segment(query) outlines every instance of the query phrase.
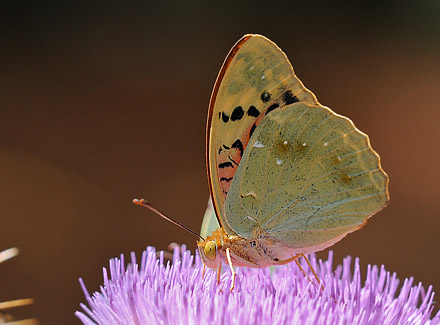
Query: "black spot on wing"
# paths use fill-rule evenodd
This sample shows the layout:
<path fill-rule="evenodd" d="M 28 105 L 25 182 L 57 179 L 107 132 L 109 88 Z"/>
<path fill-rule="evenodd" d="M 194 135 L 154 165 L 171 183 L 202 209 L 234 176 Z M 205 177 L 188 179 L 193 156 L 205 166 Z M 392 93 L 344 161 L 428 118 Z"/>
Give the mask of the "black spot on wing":
<path fill-rule="evenodd" d="M 220 146 L 218 153 L 219 156 L 222 151 L 222 148 Z"/>
<path fill-rule="evenodd" d="M 240 157 L 242 156 L 243 152 L 243 145 L 240 139 L 238 139 L 232 144 L 231 148 L 235 148 L 239 150 L 240 152 Z"/>
<path fill-rule="evenodd" d="M 223 113 L 219 112 L 219 119 L 221 119 L 222 114 Z"/>
<path fill-rule="evenodd" d="M 254 123 L 251 128 L 250 131 L 249 136 L 250 138 L 255 130 L 256 126 L 256 124 Z"/>
<path fill-rule="evenodd" d="M 270 105 L 265 113 L 266 115 L 272 111 L 279 107 L 279 104 L 277 103 L 273 103 L 275 104 Z"/>
<path fill-rule="evenodd" d="M 227 178 L 224 177 L 220 178 L 220 181 L 224 181 L 229 182 L 233 179 L 233 177 Z"/>
<path fill-rule="evenodd" d="M 225 145 L 223 145 L 223 148 L 227 150 L 228 150 L 230 149 L 231 148 Z"/>
<path fill-rule="evenodd" d="M 222 118 L 223 122 L 227 123 L 229 120 L 229 116 L 227 115 L 223 112 L 220 114 L 222 114 Z"/>
<path fill-rule="evenodd" d="M 286 105 L 287 104 L 292 104 L 296 102 L 299 102 L 299 99 L 295 96 L 293 94 L 291 90 L 288 90 L 282 94 L 282 98 Z"/>
<path fill-rule="evenodd" d="M 231 118 L 231 121 L 235 121 L 239 120 L 244 116 L 244 112 L 242 106 L 237 106 L 233 111 L 230 118 Z"/>
<path fill-rule="evenodd" d="M 229 167 L 233 167 L 233 166 L 232 162 L 227 161 L 229 162 L 220 163 L 218 166 L 218 168 L 222 168 L 221 169 Z"/>
<path fill-rule="evenodd" d="M 247 112 L 247 115 L 253 117 L 257 117 L 261 114 L 260 113 L 256 107 L 252 105 L 253 106 L 250 106 Z"/>
<path fill-rule="evenodd" d="M 233 158 L 228 155 L 228 159 L 233 163 L 238 166 L 239 164 L 233 159 L 231 159 Z"/>
<path fill-rule="evenodd" d="M 264 91 L 261 95 L 260 97 L 263 102 L 264 103 L 268 102 L 270 100 L 271 96 L 267 91 Z"/>

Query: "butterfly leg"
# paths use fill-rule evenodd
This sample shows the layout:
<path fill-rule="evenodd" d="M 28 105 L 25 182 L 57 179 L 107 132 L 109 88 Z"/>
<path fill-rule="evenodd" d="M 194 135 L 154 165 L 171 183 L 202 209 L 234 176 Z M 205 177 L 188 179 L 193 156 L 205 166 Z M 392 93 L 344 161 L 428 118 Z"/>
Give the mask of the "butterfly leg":
<path fill-rule="evenodd" d="M 221 262 L 219 266 L 218 265 L 217 274 L 217 284 L 221 283 L 220 282 L 221 268 L 222 264 L 221 266 Z"/>
<path fill-rule="evenodd" d="M 308 265 L 318 284 L 320 284 L 320 282 L 319 278 L 311 264 L 307 257 L 304 254 L 300 253 L 302 254 L 298 254 L 288 259 L 284 260 L 278 262 L 277 265 L 282 265 L 295 261 L 301 272 L 308 280 L 308 281 L 312 282 L 305 271 L 302 267 L 298 260 L 301 257 L 303 257 L 306 261 Z"/>
<path fill-rule="evenodd" d="M 309 278 L 304 270 L 298 260 L 299 258 L 304 256 L 304 254 L 297 254 L 290 258 L 276 262 L 278 263 L 275 264 L 280 265 L 284 265 L 289 263 L 293 261 L 295 261 L 295 262 L 304 276 L 305 277 L 311 282 L 310 278 Z"/>
<path fill-rule="evenodd" d="M 320 284 L 320 280 L 316 272 L 312 266 L 310 262 L 306 256 L 307 255 L 301 254 L 303 258 L 304 258 L 316 280 L 318 283 L 319 284 Z"/>
<path fill-rule="evenodd" d="M 320 280 L 316 272 L 308 259 L 305 254 L 300 254 L 305 260 L 310 270 L 314 276 L 315 280 L 316 280 L 318 285 L 320 285 L 321 292 L 322 291 L 324 290 L 324 286 L 322 285 Z M 308 281 L 312 283 L 311 279 L 307 276 L 304 270 L 301 266 L 298 260 L 295 260 L 296 264 L 297 264 L 301 271 L 308 280 Z"/>
<path fill-rule="evenodd" d="M 302 267 L 299 261 L 298 260 L 297 258 L 295 261 L 295 262 L 300 270 L 304 277 L 308 279 L 309 282 L 312 282 L 310 278 L 308 276 L 305 271 Z"/>
<path fill-rule="evenodd" d="M 226 248 L 226 255 L 228 262 L 232 275 L 232 279 L 231 292 L 234 288 L 235 284 L 235 280 L 236 274 L 233 267 L 231 258 L 230 253 L 230 249 L 228 248 Z"/>
<path fill-rule="evenodd" d="M 292 257 L 285 260 L 282 260 L 275 263 L 278 265 L 284 265 L 289 263 L 293 261 L 298 259 L 299 257 L 303 256 L 303 254 L 300 254 L 296 255 Z"/>
<path fill-rule="evenodd" d="M 303 254 L 298 254 L 288 259 L 280 261 L 276 264 L 281 265 L 282 265 L 292 262 L 290 261 L 295 261 L 295 262 L 299 268 L 301 272 L 304 276 L 305 277 L 311 282 L 312 282 L 308 276 L 307 275 L 305 271 L 302 267 L 298 260 L 301 257 L 305 257 L 305 255 Z"/>

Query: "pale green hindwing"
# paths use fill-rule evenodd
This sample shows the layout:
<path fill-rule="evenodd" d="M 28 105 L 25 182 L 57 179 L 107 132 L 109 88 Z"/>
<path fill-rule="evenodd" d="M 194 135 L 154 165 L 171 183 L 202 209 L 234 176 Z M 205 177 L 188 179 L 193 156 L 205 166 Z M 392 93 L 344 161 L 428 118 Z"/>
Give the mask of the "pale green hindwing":
<path fill-rule="evenodd" d="M 205 238 L 209 236 L 216 230 L 221 227 L 220 226 L 212 205 L 212 203 L 211 199 L 209 199 L 207 208 L 206 209 L 203 219 L 200 234 L 203 238 Z"/>
<path fill-rule="evenodd" d="M 335 243 L 347 234 L 361 227 L 369 217 L 385 206 L 388 200 L 387 184 L 388 180 L 380 165 L 379 157 L 371 147 L 367 136 L 355 128 L 350 120 L 335 113 L 328 108 L 318 105 L 312 105 L 299 102 L 276 109 L 267 115 L 256 129 L 244 153 L 226 199 L 225 206 L 226 223 L 235 233 L 246 238 L 254 238 L 259 234 L 263 234 L 293 249 L 312 251 L 323 249 Z"/>

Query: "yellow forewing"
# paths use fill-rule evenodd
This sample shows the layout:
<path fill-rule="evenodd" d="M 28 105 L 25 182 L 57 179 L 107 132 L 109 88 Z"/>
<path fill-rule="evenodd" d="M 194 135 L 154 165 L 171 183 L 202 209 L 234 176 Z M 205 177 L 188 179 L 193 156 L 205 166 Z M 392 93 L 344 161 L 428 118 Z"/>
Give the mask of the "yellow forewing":
<path fill-rule="evenodd" d="M 246 148 L 225 202 L 225 224 L 238 235 L 247 238 L 254 238 L 259 234 L 268 236 L 276 241 L 300 252 L 310 252 L 328 247 L 346 235 L 362 226 L 370 216 L 385 206 L 388 200 L 388 180 L 380 165 L 379 157 L 371 147 L 367 136 L 355 128 L 351 121 L 318 104 L 314 105 L 299 102 L 279 108 L 267 115 L 257 127 L 249 144 Z"/>
<path fill-rule="evenodd" d="M 304 87 L 300 80 L 296 77 L 291 65 L 283 52 L 271 41 L 261 35 L 247 35 L 235 44 L 225 61 L 217 79 L 211 98 L 207 127 L 207 162 L 208 176 L 214 208 L 221 224 L 228 233 L 234 233 L 235 229 L 228 227 L 225 221 L 224 203 L 234 176 L 240 163 L 244 151 L 252 134 L 268 112 L 296 102 L 301 102 L 309 105 L 318 104 L 314 95 Z"/>

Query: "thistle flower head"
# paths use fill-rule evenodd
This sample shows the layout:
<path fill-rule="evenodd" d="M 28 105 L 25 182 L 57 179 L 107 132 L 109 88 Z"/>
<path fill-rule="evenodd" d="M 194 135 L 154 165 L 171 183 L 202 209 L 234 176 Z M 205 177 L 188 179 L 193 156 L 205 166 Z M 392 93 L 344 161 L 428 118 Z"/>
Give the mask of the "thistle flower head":
<path fill-rule="evenodd" d="M 174 248 L 173 261 L 164 263 L 164 255 L 162 251 L 158 258 L 154 247 L 149 247 L 144 251 L 140 262 L 136 261 L 135 253 L 131 253 L 131 263 L 125 266 L 124 256 L 110 260 L 109 272 L 104 268 L 104 282 L 99 291 L 90 296 L 82 280 L 80 282 L 89 305 L 81 304 L 83 311 L 76 312 L 76 316 L 85 324 L 251 324 L 440 324 L 440 312 L 432 318 L 434 292 L 430 286 L 426 291 L 420 283 L 415 286 L 413 278 L 405 279 L 399 290 L 399 282 L 396 275 L 386 271 L 384 267 L 368 266 L 365 283 L 361 282 L 359 259 L 355 259 L 353 272 L 351 257 L 346 257 L 341 264 L 333 271 L 331 251 L 326 261 L 316 259 L 314 255 L 310 255 L 310 260 L 323 284 L 323 288 L 308 280 L 294 263 L 272 269 L 237 268 L 237 276 L 234 290 L 230 292 L 231 276 L 229 271 L 223 273 L 218 285 L 215 271 L 209 270 L 202 276 L 203 266 L 198 255 L 194 256 L 184 246 Z M 307 269 L 305 262 L 302 268 Z"/>

